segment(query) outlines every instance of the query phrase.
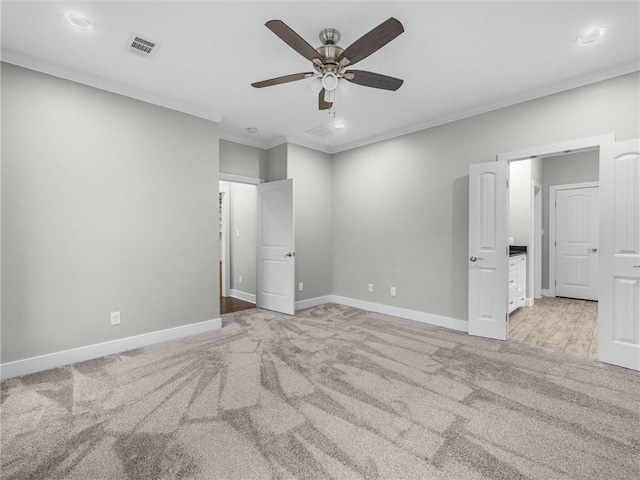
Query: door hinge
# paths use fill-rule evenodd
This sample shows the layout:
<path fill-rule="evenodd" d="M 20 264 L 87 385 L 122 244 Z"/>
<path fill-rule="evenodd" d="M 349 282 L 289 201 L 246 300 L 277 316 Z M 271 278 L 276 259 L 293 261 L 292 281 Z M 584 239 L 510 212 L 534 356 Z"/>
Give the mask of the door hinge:
<path fill-rule="evenodd" d="M 557 202 L 558 201 L 554 202 L 554 206 L 557 207 Z"/>
<path fill-rule="evenodd" d="M 509 319 L 509 315 L 507 312 L 505 315 L 505 320 L 507 323 Z"/>
<path fill-rule="evenodd" d="M 558 281 L 554 280 L 554 286 L 557 286 L 557 282 Z"/>
<path fill-rule="evenodd" d="M 554 241 L 554 247 L 558 246 L 557 245 L 557 241 Z"/>
<path fill-rule="evenodd" d="M 509 181 L 507 178 L 506 183 L 506 187 L 508 190 L 509 186 Z"/>

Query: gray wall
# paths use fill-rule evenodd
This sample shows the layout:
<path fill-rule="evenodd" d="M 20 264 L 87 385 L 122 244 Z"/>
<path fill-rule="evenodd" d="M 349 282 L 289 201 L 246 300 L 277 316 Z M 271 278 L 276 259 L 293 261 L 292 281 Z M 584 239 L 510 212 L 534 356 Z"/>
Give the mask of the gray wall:
<path fill-rule="evenodd" d="M 257 195 L 255 185 L 232 183 L 227 182 L 230 194 L 230 217 L 229 221 L 231 238 L 230 240 L 231 288 L 238 291 L 254 295 L 256 294 L 256 219 Z M 239 283 L 239 276 L 242 276 L 242 284 Z"/>
<path fill-rule="evenodd" d="M 549 203 L 549 186 L 586 182 L 599 181 L 599 151 L 590 151 L 547 158 L 543 159 L 543 168 L 542 227 L 545 234 L 543 240 L 542 279 L 542 289 L 549 289 Z"/>
<path fill-rule="evenodd" d="M 333 251 L 332 202 L 333 191 L 332 184 L 332 163 L 330 155 L 293 144 L 287 144 L 287 176 L 294 179 L 296 271 L 296 301 L 332 294 L 332 255 Z M 304 292 L 298 292 L 298 282 L 304 282 Z"/>
<path fill-rule="evenodd" d="M 2 65 L 2 363 L 219 317 L 217 206 L 218 178 L 218 124 L 19 67 Z M 122 311 L 122 325 L 110 327 L 110 315 L 114 311 Z"/>
<path fill-rule="evenodd" d="M 267 150 L 267 166 L 266 181 L 272 181 L 283 180 L 287 178 L 287 152 L 288 146 L 287 142 Z"/>
<path fill-rule="evenodd" d="M 233 142 L 220 139 L 219 144 L 219 167 L 220 173 L 230 174 L 262 179 L 265 179 L 267 175 L 267 151 L 265 150 Z"/>
<path fill-rule="evenodd" d="M 296 301 L 332 294 L 332 276 L 331 272 L 333 248 L 332 243 L 332 160 L 330 155 L 294 144 L 285 143 L 265 151 L 266 165 L 266 181 L 275 181 L 290 178 L 294 178 L 295 230 L 296 254 Z M 255 188 L 231 183 L 231 222 L 242 222 L 241 239 L 235 237 L 237 227 L 231 226 L 231 271 L 232 277 L 231 288 L 255 295 Z M 238 169 L 231 171 L 232 156 L 243 150 L 231 142 L 225 142 L 224 151 L 221 144 L 221 165 L 223 156 L 230 157 L 224 161 L 228 169 L 223 173 L 231 173 L 253 176 L 249 173 L 239 173 Z M 252 233 L 253 246 L 249 247 L 249 237 L 243 231 Z M 301 281 L 305 289 L 300 293 L 297 286 Z M 243 285 L 238 285 L 238 277 L 243 274 Z M 238 197 L 241 187 L 245 187 L 241 199 Z M 249 248 L 253 248 L 253 258 L 247 253 Z M 247 189 L 253 189 L 253 201 Z M 244 150 L 246 156 L 252 150 Z M 253 230 L 250 230 L 250 222 L 253 222 Z M 259 155 L 253 155 L 254 160 Z"/>
<path fill-rule="evenodd" d="M 567 91 L 334 155 L 333 181 L 334 229 L 334 294 L 467 320 L 468 217 L 468 171 L 470 163 L 494 161 L 497 153 L 615 132 L 618 140 L 637 138 L 639 130 L 639 74 L 635 73 Z M 397 297 L 389 297 L 389 286 L 397 286 Z M 376 285 L 373 293 L 367 293 L 367 283 Z"/>

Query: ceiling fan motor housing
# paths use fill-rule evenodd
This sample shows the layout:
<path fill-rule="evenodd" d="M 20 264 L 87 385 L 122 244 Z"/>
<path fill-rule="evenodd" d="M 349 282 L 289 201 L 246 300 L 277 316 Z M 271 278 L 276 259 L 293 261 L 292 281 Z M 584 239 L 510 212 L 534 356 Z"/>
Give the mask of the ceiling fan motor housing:
<path fill-rule="evenodd" d="M 325 28 L 320 32 L 319 37 L 323 45 L 336 45 L 339 41 L 341 36 L 339 31 L 333 28 Z"/>
<path fill-rule="evenodd" d="M 340 33 L 338 30 L 331 28 L 325 28 L 320 32 L 319 37 L 322 43 L 322 45 L 316 49 L 318 53 L 323 60 L 322 65 L 313 64 L 317 72 L 323 75 L 330 73 L 339 74 L 342 67 L 339 65 L 337 60 L 343 52 L 344 49 L 336 45 L 340 39 Z"/>

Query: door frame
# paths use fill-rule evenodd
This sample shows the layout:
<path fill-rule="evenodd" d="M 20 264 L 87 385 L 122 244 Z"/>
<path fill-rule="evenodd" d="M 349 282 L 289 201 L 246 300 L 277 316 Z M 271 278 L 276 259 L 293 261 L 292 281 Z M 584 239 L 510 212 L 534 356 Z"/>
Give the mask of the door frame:
<path fill-rule="evenodd" d="M 220 182 L 239 183 L 243 184 L 258 185 L 265 182 L 263 179 L 219 172 L 219 193 L 223 193 L 223 201 L 220 218 L 220 227 L 221 233 L 220 237 L 221 263 L 221 276 L 222 280 L 221 287 L 221 292 L 223 297 L 227 297 L 231 296 L 230 246 L 231 236 L 229 221 L 230 215 L 230 187 L 220 187 Z"/>
<path fill-rule="evenodd" d="M 549 296 L 554 297 L 556 296 L 556 250 L 555 246 L 556 236 L 556 212 L 555 197 L 557 191 L 566 190 L 570 190 L 582 188 L 588 188 L 599 187 L 599 181 L 593 182 L 585 182 L 570 184 L 554 185 L 549 187 L 549 238 L 548 250 L 549 252 L 549 263 L 548 267 L 549 275 Z M 551 243 L 555 243 L 552 249 Z"/>
<path fill-rule="evenodd" d="M 498 153 L 496 156 L 496 162 L 508 162 L 543 157 L 545 158 L 564 155 L 570 153 L 576 153 L 585 151 L 598 150 L 601 152 L 604 145 L 610 145 L 615 143 L 615 134 L 607 134 L 598 136 L 590 137 L 544 145 L 541 145 L 508 152 Z M 508 189 L 503 192 L 507 197 L 508 203 Z M 600 220 L 602 220 L 602 210 L 600 210 Z M 508 231 L 502 233 L 508 237 Z M 508 337 L 508 324 L 507 326 L 507 339 Z M 601 256 L 600 261 L 604 261 Z"/>
<path fill-rule="evenodd" d="M 541 298 L 542 270 L 542 202 L 543 188 L 541 184 L 535 180 L 531 180 L 531 208 L 532 212 L 531 217 L 530 236 L 529 243 L 531 247 L 531 259 L 528 268 L 528 274 L 532 287 L 532 296 L 527 298 L 527 306 L 534 306 L 535 300 Z"/>
<path fill-rule="evenodd" d="M 230 297 L 230 250 L 229 246 L 230 242 L 229 221 L 229 201 L 230 189 L 225 186 L 219 186 L 219 192 L 222 196 L 222 202 L 220 216 L 220 248 L 221 256 L 220 260 L 221 276 L 221 295 L 224 297 Z"/>

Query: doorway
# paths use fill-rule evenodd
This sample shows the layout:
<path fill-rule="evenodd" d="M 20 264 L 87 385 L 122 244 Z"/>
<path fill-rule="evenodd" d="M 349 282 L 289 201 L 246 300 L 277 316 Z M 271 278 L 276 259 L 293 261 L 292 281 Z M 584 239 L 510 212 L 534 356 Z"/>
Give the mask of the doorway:
<path fill-rule="evenodd" d="M 599 243 L 599 269 L 598 332 L 597 357 L 600 361 L 640 371 L 640 295 L 640 225 L 640 138 L 616 142 L 614 135 L 604 135 L 498 154 L 495 162 L 471 164 L 469 168 L 469 257 L 468 280 L 469 334 L 504 340 L 509 336 L 508 326 L 509 322 L 507 297 L 508 285 L 508 241 L 509 163 L 517 160 L 561 155 L 599 149 Z"/>
<path fill-rule="evenodd" d="M 509 340 L 593 358 L 597 355 L 598 217 L 597 189 L 599 174 L 599 148 L 586 151 L 568 152 L 555 156 L 533 158 L 510 162 L 509 234 L 516 242 L 517 257 L 526 270 L 522 276 L 526 278 L 526 285 L 521 288 L 527 292 L 527 298 L 509 311 Z M 548 213 L 543 216 L 545 206 Z"/>
<path fill-rule="evenodd" d="M 220 299 L 220 313 L 225 314 L 255 308 L 256 286 L 255 252 L 256 248 L 255 238 L 256 212 L 256 186 L 251 184 L 228 181 L 219 181 L 220 199 Z"/>

